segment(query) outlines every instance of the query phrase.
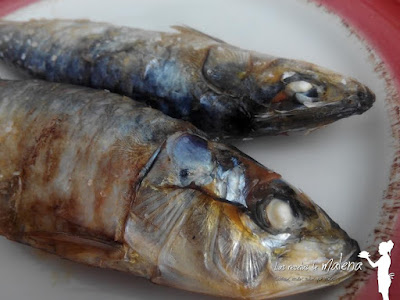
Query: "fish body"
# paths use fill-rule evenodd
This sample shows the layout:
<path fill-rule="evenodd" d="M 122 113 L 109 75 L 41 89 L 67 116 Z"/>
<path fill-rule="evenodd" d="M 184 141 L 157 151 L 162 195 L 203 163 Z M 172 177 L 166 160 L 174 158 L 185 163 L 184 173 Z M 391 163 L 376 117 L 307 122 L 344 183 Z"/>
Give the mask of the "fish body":
<path fill-rule="evenodd" d="M 64 84 L 31 80 L 27 81 L 0 81 L 0 233 L 8 238 L 58 255 L 64 258 L 94 266 L 118 270 L 145 277 L 156 283 L 212 295 L 251 299 L 261 299 L 288 295 L 338 283 L 352 275 L 354 270 L 336 270 L 329 273 L 321 270 L 275 270 L 276 266 L 320 264 L 332 259 L 356 264 L 359 247 L 323 210 L 302 193 L 284 181 L 281 176 L 256 162 L 233 147 L 208 140 L 207 136 L 189 123 L 171 118 L 142 104 L 109 92 Z M 305 280 L 283 281 L 278 278 L 295 276 Z M 320 280 L 321 276 L 329 276 L 329 280 Z"/>
<path fill-rule="evenodd" d="M 361 114 L 372 106 L 375 96 L 369 89 L 355 80 L 305 62 L 275 57 L 238 48 L 188 27 L 175 26 L 176 32 L 156 32 L 82 20 L 35 20 L 27 22 L 0 21 L 0 58 L 24 70 L 37 77 L 51 81 L 71 83 L 109 90 L 145 103 L 173 117 L 189 121 L 212 137 L 233 138 L 244 138 L 261 135 L 275 135 L 297 130 L 306 130 L 322 126 L 353 114 Z"/>

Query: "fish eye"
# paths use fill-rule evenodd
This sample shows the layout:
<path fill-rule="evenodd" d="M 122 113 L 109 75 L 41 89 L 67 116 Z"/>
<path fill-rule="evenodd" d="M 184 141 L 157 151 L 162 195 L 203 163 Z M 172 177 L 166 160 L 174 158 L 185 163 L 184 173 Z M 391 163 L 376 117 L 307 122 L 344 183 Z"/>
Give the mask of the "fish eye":
<path fill-rule="evenodd" d="M 313 85 L 310 83 L 306 81 L 295 81 L 287 84 L 285 89 L 286 93 L 290 96 L 292 96 L 297 93 L 306 93 L 313 89 Z"/>
<path fill-rule="evenodd" d="M 281 231 L 285 230 L 293 225 L 294 217 L 292 209 L 288 203 L 279 199 L 273 198 L 268 204 L 265 208 L 264 216 L 267 222 L 275 229 Z"/>
<path fill-rule="evenodd" d="M 281 82 L 285 84 L 288 84 L 292 82 L 295 82 L 304 80 L 304 77 L 307 77 L 303 74 L 298 73 L 291 71 L 287 71 L 283 73 L 281 77 Z"/>
<path fill-rule="evenodd" d="M 281 80 L 284 82 L 289 78 L 295 75 L 296 75 L 296 73 L 291 71 L 287 72 L 284 72 L 282 75 Z"/>
<path fill-rule="evenodd" d="M 285 88 L 285 92 L 289 97 L 293 97 L 299 103 L 307 107 L 313 107 L 318 106 L 319 97 L 318 87 L 315 87 L 312 83 L 302 80 L 297 81 L 293 81 L 287 84 Z"/>
<path fill-rule="evenodd" d="M 259 202 L 256 207 L 255 212 L 255 217 L 254 221 L 263 229 L 271 234 L 276 234 L 285 232 L 289 229 L 298 224 L 298 219 L 299 215 L 294 209 L 296 208 L 291 205 L 290 200 L 283 200 L 276 197 L 273 197 Z"/>

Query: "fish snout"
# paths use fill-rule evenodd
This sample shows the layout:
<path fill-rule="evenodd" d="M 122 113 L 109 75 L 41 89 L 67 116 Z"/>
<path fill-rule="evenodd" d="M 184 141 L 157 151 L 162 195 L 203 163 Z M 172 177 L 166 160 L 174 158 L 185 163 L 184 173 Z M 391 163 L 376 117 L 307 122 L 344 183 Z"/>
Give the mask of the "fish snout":
<path fill-rule="evenodd" d="M 343 90 L 343 97 L 342 101 L 338 102 L 342 108 L 342 112 L 349 115 L 354 114 L 361 114 L 365 112 L 370 109 L 375 101 L 375 95 L 368 87 L 361 83 L 353 79 L 349 78 L 343 78 L 340 84 L 338 82 L 338 88 Z"/>
<path fill-rule="evenodd" d="M 314 225 L 316 230 L 313 231 L 314 238 L 319 239 L 322 246 L 321 247 L 325 249 L 322 251 L 326 253 L 326 259 L 332 259 L 336 260 L 342 257 L 342 261 L 355 264 L 360 261 L 358 257 L 360 250 L 359 245 L 356 240 L 350 238 L 348 234 L 336 223 L 318 206 L 314 203 L 318 218 L 318 222 Z"/>
<path fill-rule="evenodd" d="M 375 95 L 368 87 L 361 85 L 360 86 L 356 94 L 357 100 L 356 100 L 358 104 L 357 107 L 358 108 L 357 113 L 361 114 L 370 109 L 375 101 Z"/>
<path fill-rule="evenodd" d="M 327 251 L 327 258 L 329 259 L 333 258 L 334 260 L 338 260 L 342 257 L 342 262 L 355 263 L 361 262 L 358 256 L 361 250 L 357 242 L 353 239 L 352 239 L 347 235 L 334 241 L 329 241 L 329 244 L 326 244 Z"/>
<path fill-rule="evenodd" d="M 352 253 L 348 260 L 350 262 L 352 262 L 356 263 L 360 262 L 360 260 L 359 256 L 358 256 L 361 251 L 361 250 L 358 243 L 354 240 L 352 238 L 348 244 L 348 253 Z"/>

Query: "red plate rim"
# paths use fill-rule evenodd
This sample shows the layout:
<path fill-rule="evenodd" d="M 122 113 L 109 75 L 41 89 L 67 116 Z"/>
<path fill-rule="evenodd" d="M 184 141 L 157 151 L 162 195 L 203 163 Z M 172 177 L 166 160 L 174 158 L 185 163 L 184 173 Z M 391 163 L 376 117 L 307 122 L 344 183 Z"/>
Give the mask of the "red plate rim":
<path fill-rule="evenodd" d="M 382 206 L 379 223 L 374 232 L 374 243 L 367 249 L 372 253 L 376 253 L 380 242 L 392 239 L 397 246 L 392 251 L 392 265 L 389 271 L 400 275 L 400 266 L 393 263 L 400 261 L 400 220 L 399 216 L 400 190 L 400 182 L 399 178 L 400 168 L 399 160 L 400 154 L 400 109 L 400 0 L 312 0 L 316 3 L 321 5 L 342 18 L 344 24 L 351 27 L 350 29 L 366 41 L 368 45 L 372 45 L 374 51 L 379 54 L 384 63 L 377 63 L 375 70 L 385 79 L 388 96 L 386 100 L 390 122 L 396 150 L 391 169 L 389 183 L 382 201 Z M 358 272 L 346 286 L 346 293 L 341 299 L 382 299 L 378 291 L 376 270 L 367 269 L 367 272 Z M 390 299 L 400 299 L 400 284 L 392 284 L 389 291 Z M 379 258 L 375 256 L 373 260 Z"/>
<path fill-rule="evenodd" d="M 336 14 L 342 18 L 344 24 L 361 38 L 367 41 L 368 45 L 372 45 L 374 52 L 378 53 L 384 64 L 377 63 L 376 69 L 387 82 L 388 96 L 385 100 L 388 105 L 392 132 L 396 145 L 396 149 L 400 149 L 400 40 L 400 0 L 310 0 L 325 7 L 328 11 Z M 391 239 L 399 246 L 392 250 L 392 262 L 400 262 L 400 221 L 398 217 L 400 210 L 400 181 L 396 175 L 400 172 L 400 150 L 395 153 L 394 161 L 391 168 L 390 179 L 382 204 L 380 222 L 374 232 L 374 244 L 367 249 L 372 253 L 376 252 L 379 242 Z M 378 289 L 376 272 L 368 268 L 366 272 L 359 272 L 346 286 L 346 293 L 340 299 L 381 299 Z M 1 0 L 0 5 L 0 18 L 16 10 L 38 1 L 39 0 Z M 400 299 L 400 284 L 392 284 L 389 293 L 390 299 Z M 390 271 L 400 275 L 400 265 L 392 264 Z"/>

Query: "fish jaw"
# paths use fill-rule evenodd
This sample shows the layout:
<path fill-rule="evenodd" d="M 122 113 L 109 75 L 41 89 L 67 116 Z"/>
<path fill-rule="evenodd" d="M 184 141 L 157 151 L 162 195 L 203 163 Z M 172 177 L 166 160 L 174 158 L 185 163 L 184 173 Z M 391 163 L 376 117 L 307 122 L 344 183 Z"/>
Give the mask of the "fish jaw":
<path fill-rule="evenodd" d="M 338 284 L 351 277 L 358 271 L 362 269 L 362 264 L 357 257 L 360 249 L 356 241 L 348 237 L 346 233 L 340 228 L 336 228 L 330 237 L 318 235 L 306 237 L 305 235 L 304 239 L 293 242 L 288 239 L 286 244 L 275 243 L 272 247 L 270 259 L 269 272 L 270 276 L 276 279 L 273 292 L 261 289 L 252 294 L 254 298 L 282 297 L 300 293 Z M 330 235 L 326 231 L 324 235 Z M 334 222 L 332 225 L 337 226 Z"/>
<path fill-rule="evenodd" d="M 237 298 L 262 299 L 306 291 L 337 283 L 351 276 L 352 272 L 338 272 L 332 275 L 332 281 L 318 281 L 321 271 L 310 270 L 299 275 L 316 280 L 303 280 L 290 284 L 279 280 L 280 273 L 273 269 L 278 264 L 322 264 L 332 258 L 336 261 L 340 257 L 346 262 L 354 259 L 354 255 L 359 249 L 357 244 L 315 204 L 303 194 L 282 180 L 280 175 L 264 167 L 234 148 L 207 140 L 197 135 L 186 133 L 176 133 L 168 139 L 156 153 L 137 191 L 125 229 L 125 240 L 143 260 L 150 262 L 153 271 L 150 277 L 153 282 L 201 293 Z M 291 271 L 280 275 L 293 276 L 298 274 Z"/>
<path fill-rule="evenodd" d="M 313 107 L 301 107 L 291 110 L 270 110 L 265 113 L 256 115 L 253 121 L 252 130 L 253 136 L 287 134 L 285 133 L 300 131 L 305 131 L 322 127 L 339 120 L 355 115 L 360 115 L 369 109 L 374 101 L 375 98 L 372 93 L 368 93 L 367 96 L 366 104 L 363 104 L 353 98 L 347 98 L 337 102 L 323 104 Z"/>

